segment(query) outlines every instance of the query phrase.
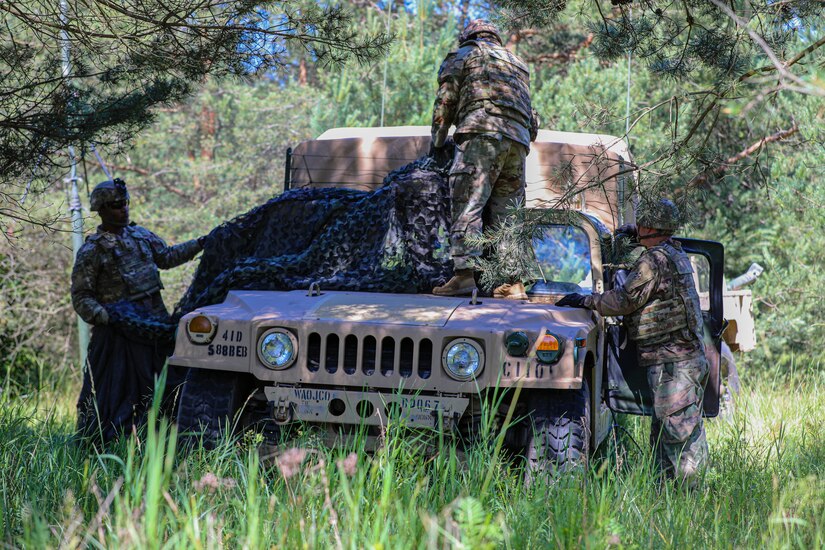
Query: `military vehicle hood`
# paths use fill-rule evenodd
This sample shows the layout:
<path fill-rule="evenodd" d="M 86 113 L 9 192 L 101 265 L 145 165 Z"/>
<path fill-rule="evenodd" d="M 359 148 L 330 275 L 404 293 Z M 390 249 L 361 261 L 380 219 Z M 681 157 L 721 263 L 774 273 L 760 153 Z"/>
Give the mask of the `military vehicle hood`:
<path fill-rule="evenodd" d="M 581 329 L 593 325 L 592 313 L 585 310 L 555 307 L 549 304 L 488 298 L 479 298 L 475 304 L 467 297 L 441 297 L 428 295 L 355 292 L 323 292 L 312 296 L 305 291 L 276 292 L 260 291 L 231 291 L 224 303 L 207 307 L 209 313 L 224 319 L 260 321 L 273 318 L 298 320 L 449 328 L 455 330 L 478 330 L 482 324 L 486 330 L 504 330 L 531 325 L 566 327 Z"/>

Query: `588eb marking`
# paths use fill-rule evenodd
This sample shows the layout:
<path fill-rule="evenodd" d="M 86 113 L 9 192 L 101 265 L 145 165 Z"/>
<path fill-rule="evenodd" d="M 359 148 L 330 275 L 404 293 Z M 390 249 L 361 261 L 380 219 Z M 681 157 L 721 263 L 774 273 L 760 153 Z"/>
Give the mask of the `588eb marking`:
<path fill-rule="evenodd" d="M 210 344 L 207 349 L 208 356 L 215 356 L 213 355 L 229 357 L 248 357 L 248 347 L 239 345 Z"/>

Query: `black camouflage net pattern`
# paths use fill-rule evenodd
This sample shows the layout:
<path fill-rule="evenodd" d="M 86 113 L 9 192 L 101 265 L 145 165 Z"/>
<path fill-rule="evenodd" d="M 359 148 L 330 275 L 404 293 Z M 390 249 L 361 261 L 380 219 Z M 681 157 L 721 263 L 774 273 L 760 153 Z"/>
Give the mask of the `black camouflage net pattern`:
<path fill-rule="evenodd" d="M 213 230 L 206 239 L 203 254 L 193 280 L 170 319 L 144 314 L 118 304 L 107 306 L 112 324 L 160 340 L 173 339 L 177 323 L 182 316 L 200 307 L 223 302 L 229 290 L 285 290 L 308 289 L 311 283 L 318 283 L 322 290 L 406 293 L 430 292 L 433 287 L 444 283 L 452 274 L 449 247 L 450 205 L 447 171 L 428 156 L 389 173 L 381 187 L 372 192 L 332 188 L 301 188 L 288 191 Z"/>
<path fill-rule="evenodd" d="M 118 328 L 123 335 L 132 340 L 142 343 L 152 342 L 163 345 L 174 344 L 174 339 L 176 324 L 167 312 L 144 307 L 137 303 L 126 300 L 103 305 L 109 315 L 109 326 Z"/>

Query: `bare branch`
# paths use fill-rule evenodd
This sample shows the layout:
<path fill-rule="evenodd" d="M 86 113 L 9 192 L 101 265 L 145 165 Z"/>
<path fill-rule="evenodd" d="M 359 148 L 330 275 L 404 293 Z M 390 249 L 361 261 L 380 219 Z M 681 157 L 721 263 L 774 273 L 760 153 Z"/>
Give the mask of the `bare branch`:
<path fill-rule="evenodd" d="M 825 89 L 818 87 L 813 87 L 786 69 L 791 65 L 782 62 L 773 51 L 762 36 L 750 29 L 747 22 L 736 14 L 729 6 L 720 0 L 710 0 L 710 2 L 716 6 L 740 27 L 747 32 L 748 36 L 760 47 L 773 64 L 773 68 L 783 77 L 794 82 L 802 89 L 810 90 L 807 92 L 816 95 L 825 96 Z M 801 54 L 807 55 L 804 50 Z M 816 50 L 815 46 L 811 51 Z"/>

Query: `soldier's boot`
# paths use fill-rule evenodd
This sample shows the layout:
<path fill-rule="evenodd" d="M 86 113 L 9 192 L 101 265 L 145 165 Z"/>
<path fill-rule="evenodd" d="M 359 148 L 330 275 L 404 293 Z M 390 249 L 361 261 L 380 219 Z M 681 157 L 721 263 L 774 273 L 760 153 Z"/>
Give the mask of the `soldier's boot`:
<path fill-rule="evenodd" d="M 520 282 L 512 284 L 504 284 L 496 288 L 493 293 L 493 298 L 500 298 L 520 300 L 524 300 L 528 299 L 524 285 Z"/>
<path fill-rule="evenodd" d="M 444 285 L 433 288 L 432 293 L 441 296 L 460 296 L 471 295 L 473 291 L 477 289 L 472 269 L 463 269 L 456 271 L 453 277 Z"/>

